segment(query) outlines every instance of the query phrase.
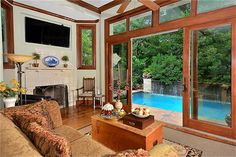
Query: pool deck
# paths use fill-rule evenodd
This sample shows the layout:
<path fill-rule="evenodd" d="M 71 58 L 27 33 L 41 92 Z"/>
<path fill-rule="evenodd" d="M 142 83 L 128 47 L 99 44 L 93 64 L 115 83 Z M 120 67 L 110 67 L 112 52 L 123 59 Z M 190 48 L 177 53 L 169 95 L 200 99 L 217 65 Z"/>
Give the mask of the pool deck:
<path fill-rule="evenodd" d="M 163 122 L 179 126 L 183 126 L 183 118 L 182 113 L 178 112 L 168 111 L 170 110 L 165 110 L 157 108 L 149 107 L 142 105 L 137 104 L 133 104 L 132 106 L 133 108 L 138 107 L 142 107 L 149 108 L 151 112 L 152 115 L 154 115 L 155 120 L 163 121 Z"/>

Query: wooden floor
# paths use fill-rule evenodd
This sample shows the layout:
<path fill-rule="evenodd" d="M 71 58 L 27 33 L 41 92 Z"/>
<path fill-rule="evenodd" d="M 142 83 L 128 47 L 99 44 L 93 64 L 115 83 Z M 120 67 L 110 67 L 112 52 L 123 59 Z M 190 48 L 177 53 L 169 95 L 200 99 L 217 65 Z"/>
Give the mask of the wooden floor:
<path fill-rule="evenodd" d="M 62 118 L 64 126 L 65 125 L 67 125 L 76 129 L 79 129 L 87 126 L 91 124 L 91 116 L 96 114 L 100 114 L 101 110 L 99 109 L 93 110 L 93 107 L 89 106 L 83 106 L 79 105 L 79 106 L 76 107 L 76 106 L 61 109 Z"/>
<path fill-rule="evenodd" d="M 72 107 L 61 109 L 62 118 L 64 126 L 65 125 L 67 125 L 76 129 L 78 129 L 91 125 L 91 116 L 96 115 L 94 114 L 99 114 L 101 113 L 101 109 L 98 108 L 94 111 L 92 106 L 81 105 L 77 105 L 77 107 Z M 171 129 L 176 130 L 193 135 L 212 140 L 236 146 L 236 144 L 235 140 L 223 138 L 224 137 L 219 137 L 214 135 L 203 133 L 196 130 L 194 130 L 187 128 L 166 123 L 164 121 L 164 126 Z"/>

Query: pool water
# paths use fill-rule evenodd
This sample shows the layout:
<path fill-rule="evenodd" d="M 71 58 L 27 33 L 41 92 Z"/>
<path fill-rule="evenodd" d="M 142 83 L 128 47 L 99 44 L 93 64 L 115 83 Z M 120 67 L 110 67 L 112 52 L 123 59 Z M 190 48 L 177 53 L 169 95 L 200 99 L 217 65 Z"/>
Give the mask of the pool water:
<path fill-rule="evenodd" d="M 133 93 L 132 99 L 133 103 L 134 104 L 138 104 L 146 106 L 168 110 L 176 112 L 181 112 L 183 111 L 182 106 L 182 97 L 178 96 L 173 96 L 156 94 L 140 92 Z M 206 100 L 201 100 L 203 101 L 199 101 L 198 111 L 199 115 L 199 117 L 203 117 L 207 119 L 211 119 L 220 121 L 224 121 L 225 120 L 225 116 L 231 111 L 231 107 L 230 103 L 226 103 L 214 101 Z"/>

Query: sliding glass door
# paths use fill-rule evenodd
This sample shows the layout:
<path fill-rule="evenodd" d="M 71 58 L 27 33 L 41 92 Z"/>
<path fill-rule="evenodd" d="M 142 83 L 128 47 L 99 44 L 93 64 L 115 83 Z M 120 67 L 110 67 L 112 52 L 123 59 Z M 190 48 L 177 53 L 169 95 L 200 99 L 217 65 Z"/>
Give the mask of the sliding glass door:
<path fill-rule="evenodd" d="M 125 110 L 130 110 L 131 108 L 131 80 L 130 82 L 131 76 L 131 57 L 129 52 L 130 50 L 130 46 L 131 42 L 126 41 L 128 42 L 110 44 L 109 47 L 110 51 L 109 52 L 110 63 L 109 61 L 109 84 L 108 88 L 109 92 L 109 102 L 115 103 L 116 101 L 120 100 L 124 106 Z"/>
<path fill-rule="evenodd" d="M 185 90 L 183 90 L 184 102 L 184 125 L 196 129 L 228 137 L 234 137 L 235 136 L 233 120 L 235 111 L 235 91 L 232 87 L 235 83 L 235 66 L 235 49 L 233 46 L 235 42 L 235 22 L 230 20 L 227 22 L 218 22 L 207 24 L 191 27 L 185 29 L 185 35 L 184 66 L 184 78 L 183 85 Z"/>

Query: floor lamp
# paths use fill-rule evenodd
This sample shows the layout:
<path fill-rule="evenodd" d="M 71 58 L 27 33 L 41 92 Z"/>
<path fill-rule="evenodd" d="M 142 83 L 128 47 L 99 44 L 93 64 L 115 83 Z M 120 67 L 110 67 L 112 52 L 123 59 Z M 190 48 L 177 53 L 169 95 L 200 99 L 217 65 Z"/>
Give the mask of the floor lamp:
<path fill-rule="evenodd" d="M 25 55 L 11 54 L 7 54 L 8 59 L 12 61 L 16 64 L 17 68 L 17 75 L 19 84 L 19 88 L 22 88 L 22 75 L 24 72 L 22 70 L 22 66 L 24 63 L 29 61 L 33 59 L 33 57 L 29 55 Z M 20 91 L 19 96 L 19 105 L 22 105 L 23 101 L 22 97 L 22 93 Z"/>

